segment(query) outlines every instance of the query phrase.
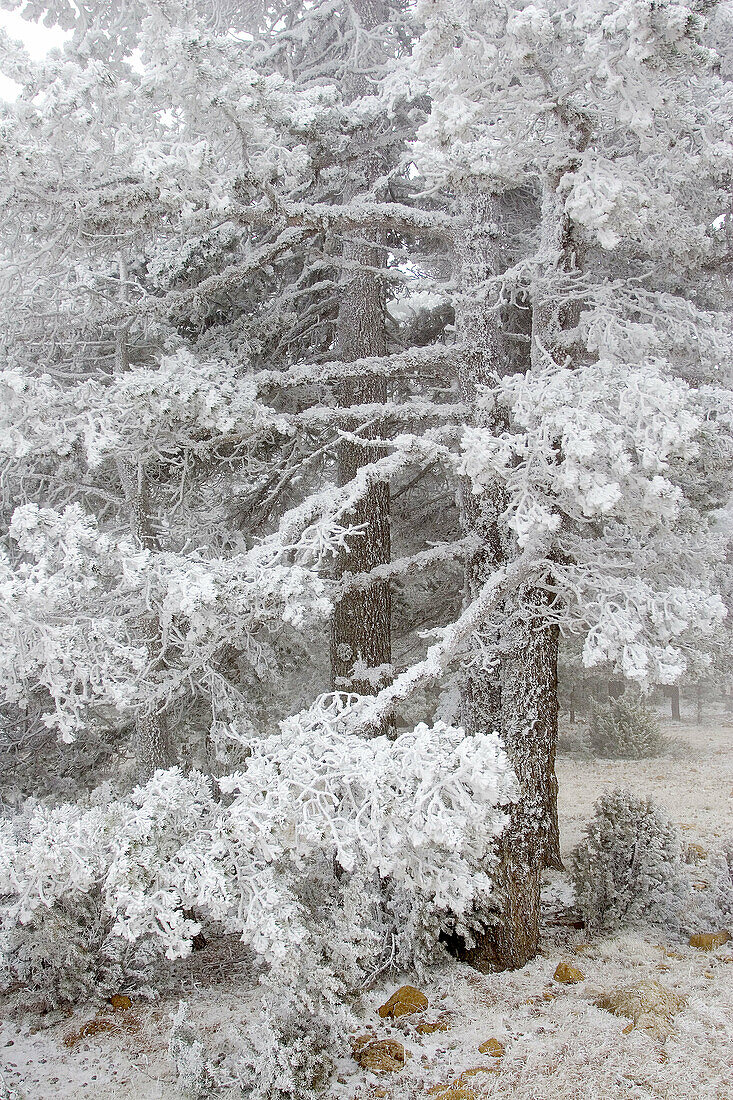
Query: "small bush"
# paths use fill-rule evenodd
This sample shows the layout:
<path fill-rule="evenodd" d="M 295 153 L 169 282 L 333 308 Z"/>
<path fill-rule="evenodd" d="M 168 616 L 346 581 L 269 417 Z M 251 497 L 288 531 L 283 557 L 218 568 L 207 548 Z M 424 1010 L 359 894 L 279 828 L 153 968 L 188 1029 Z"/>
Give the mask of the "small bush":
<path fill-rule="evenodd" d="M 686 923 L 691 931 L 716 931 L 722 928 L 733 932 L 733 837 L 723 841 L 719 848 L 712 851 L 703 866 L 698 866 L 695 871 L 706 883 L 707 889 L 692 891 Z"/>
<path fill-rule="evenodd" d="M 157 943 L 151 936 L 132 942 L 111 933 L 98 890 L 75 897 L 73 903 L 64 901 L 50 907 L 39 907 L 29 922 L 0 927 L 0 988 L 21 985 L 32 1003 L 44 1003 L 49 1010 L 87 999 L 102 1001 L 128 987 L 148 992 L 151 977 L 159 963 L 162 954 Z"/>
<path fill-rule="evenodd" d="M 628 692 L 604 705 L 594 705 L 591 714 L 589 736 L 593 752 L 599 756 L 612 758 L 639 759 L 658 755 L 665 746 L 656 715 L 639 697 Z"/>
<path fill-rule="evenodd" d="M 676 829 L 650 800 L 638 798 L 627 790 L 617 789 L 603 795 L 595 804 L 593 817 L 587 825 L 583 839 L 572 855 L 572 870 L 578 907 L 589 930 L 609 932 L 626 925 L 676 922 L 688 893 L 687 873 L 682 863 L 680 838 Z"/>
<path fill-rule="evenodd" d="M 586 760 L 592 758 L 593 751 L 588 731 L 581 727 L 570 726 L 571 728 L 560 731 L 558 736 L 557 749 L 558 754 L 573 757 L 571 758 Z"/>

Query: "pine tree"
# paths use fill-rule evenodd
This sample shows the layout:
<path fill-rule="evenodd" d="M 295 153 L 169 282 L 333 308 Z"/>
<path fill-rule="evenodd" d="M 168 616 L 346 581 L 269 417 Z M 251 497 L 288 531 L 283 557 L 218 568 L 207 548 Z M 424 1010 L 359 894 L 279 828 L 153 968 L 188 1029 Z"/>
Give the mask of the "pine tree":
<path fill-rule="evenodd" d="M 416 84 L 432 97 L 431 115 L 419 132 L 414 156 L 426 177 L 463 195 L 464 243 L 458 246 L 464 352 L 462 390 L 473 410 L 475 424 L 465 432 L 463 469 L 478 500 L 465 510 L 467 526 L 480 536 L 482 570 L 514 570 L 510 591 L 475 632 L 466 695 L 475 729 L 498 723 L 520 783 L 521 795 L 502 839 L 496 920 L 474 957 L 479 964 L 520 965 L 537 951 L 540 874 L 558 855 L 553 809 L 558 625 L 583 630 L 586 665 L 610 659 L 631 679 L 671 681 L 685 666 L 684 650 L 673 643 L 693 621 L 710 630 L 723 609 L 710 595 L 711 562 L 692 530 L 719 501 L 692 499 L 684 464 L 706 448 L 706 437 L 717 416 L 710 384 L 716 382 L 714 346 L 730 348 L 730 322 L 713 305 L 717 287 L 705 271 L 720 247 L 714 226 L 724 206 L 731 148 L 726 132 L 728 97 L 714 71 L 716 59 L 702 43 L 704 23 L 697 11 L 666 4 L 562 4 L 549 2 L 518 7 L 501 3 L 425 4 L 418 11 L 426 26 L 412 62 Z M 701 117 L 714 128 L 704 134 L 719 152 L 680 158 L 678 150 L 690 133 L 700 134 Z M 471 564 L 468 585 L 479 604 L 482 598 Z M 682 328 L 694 339 L 694 350 L 679 347 Z M 508 354 L 507 345 L 520 341 L 524 354 Z M 520 308 L 528 315 L 522 328 L 513 320 Z"/>

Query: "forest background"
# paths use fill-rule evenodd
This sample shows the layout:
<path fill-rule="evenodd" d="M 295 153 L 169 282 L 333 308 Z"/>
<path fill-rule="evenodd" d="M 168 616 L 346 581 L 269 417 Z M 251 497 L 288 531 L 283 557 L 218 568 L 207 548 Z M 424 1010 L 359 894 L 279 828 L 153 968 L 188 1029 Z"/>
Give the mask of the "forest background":
<path fill-rule="evenodd" d="M 349 996 L 382 967 L 417 968 L 447 948 L 481 968 L 520 966 L 537 955 L 542 872 L 561 867 L 554 772 L 560 667 L 570 693 L 586 675 L 633 685 L 723 684 L 727 673 L 726 607 L 730 604 L 732 8 L 729 3 L 480 2 L 253 4 L 142 0 L 127 3 L 3 2 L 67 33 L 61 50 L 36 61 L 3 33 L 2 70 L 21 90 L 2 110 L 2 514 L 0 687 L 5 768 L 2 866 L 8 965 L 26 978 L 41 966 L 26 941 L 52 942 L 83 916 L 98 965 L 145 970 L 156 953 L 186 954 L 202 931 L 242 935 L 262 960 L 269 1050 L 307 1048 L 303 1011 L 329 1033 Z"/>

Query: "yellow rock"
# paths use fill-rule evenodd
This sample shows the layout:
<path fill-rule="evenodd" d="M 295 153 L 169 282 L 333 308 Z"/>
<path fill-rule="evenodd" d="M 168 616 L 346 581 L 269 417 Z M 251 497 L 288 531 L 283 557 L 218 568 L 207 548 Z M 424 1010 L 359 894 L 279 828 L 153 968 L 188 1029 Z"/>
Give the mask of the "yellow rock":
<path fill-rule="evenodd" d="M 566 962 L 561 962 L 557 967 L 554 974 L 554 980 L 564 984 L 574 984 L 585 980 L 585 975 L 580 969 Z"/>
<path fill-rule="evenodd" d="M 492 1057 L 499 1058 L 503 1056 L 505 1052 L 505 1047 L 499 1040 L 493 1037 L 490 1037 L 479 1045 L 478 1049 L 480 1053 L 491 1055 Z"/>
<path fill-rule="evenodd" d="M 601 995 L 596 1002 L 599 1007 L 617 1016 L 630 1018 L 631 1022 L 624 1030 L 626 1034 L 636 1027 L 645 1030 L 658 1039 L 663 1039 L 672 1034 L 672 1018 L 685 1005 L 685 999 L 666 989 L 654 980 L 644 980 L 628 988 Z"/>
<path fill-rule="evenodd" d="M 707 951 L 712 950 L 727 943 L 731 938 L 730 933 L 726 930 L 721 930 L 715 933 L 703 933 L 691 935 L 689 939 L 690 946 Z"/>
<path fill-rule="evenodd" d="M 453 1083 L 454 1087 L 459 1086 L 463 1086 L 469 1083 L 470 1079 L 480 1074 L 490 1073 L 494 1071 L 492 1066 L 491 1068 L 485 1066 L 477 1066 L 465 1070 L 461 1074 Z"/>
<path fill-rule="evenodd" d="M 478 1100 L 482 1094 L 477 1091 L 480 1087 L 478 1082 L 472 1082 L 472 1078 L 480 1074 L 496 1072 L 494 1068 L 488 1068 L 484 1066 L 478 1066 L 466 1070 L 449 1085 L 437 1085 L 428 1090 L 428 1094 L 436 1100 Z"/>
<path fill-rule="evenodd" d="M 363 1035 L 353 1041 L 352 1048 L 354 1058 L 361 1067 L 377 1073 L 392 1072 L 403 1069 L 406 1061 L 412 1054 L 404 1048 L 404 1044 L 392 1039 L 377 1039 L 372 1035 Z"/>
<path fill-rule="evenodd" d="M 405 985 L 394 992 L 385 1004 L 378 1009 L 379 1016 L 383 1018 L 396 1018 L 400 1016 L 422 1011 L 428 1007 L 428 999 L 424 994 L 414 987 Z"/>

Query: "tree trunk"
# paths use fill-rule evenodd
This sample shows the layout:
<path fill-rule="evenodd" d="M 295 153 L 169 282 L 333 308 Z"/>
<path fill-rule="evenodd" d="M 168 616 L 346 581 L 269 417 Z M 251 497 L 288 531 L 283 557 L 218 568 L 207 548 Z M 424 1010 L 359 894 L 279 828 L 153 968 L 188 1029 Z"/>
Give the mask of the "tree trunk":
<path fill-rule="evenodd" d="M 391 595 L 389 581 L 381 580 L 360 588 L 343 591 L 335 604 L 330 637 L 331 682 L 333 689 L 372 695 L 391 680 Z M 386 266 L 386 249 L 382 230 L 363 231 L 357 239 L 345 239 L 341 252 L 344 265 L 343 288 L 337 319 L 338 356 L 345 361 L 386 354 L 385 303 L 384 281 L 374 272 Z M 350 536 L 336 563 L 337 578 L 368 572 L 391 561 L 390 491 L 388 482 L 378 481 L 370 484 L 346 520 L 362 529 Z M 337 386 L 337 400 L 341 406 L 387 402 L 387 382 L 383 376 L 367 375 L 346 381 Z M 384 455 L 385 450 L 346 439 L 338 447 L 338 482 L 341 487 L 356 477 L 363 468 Z M 382 0 L 352 0 L 352 8 L 361 26 L 366 29 L 376 26 L 384 14 Z M 361 181 L 368 183 L 379 178 L 382 167 L 375 153 L 367 148 L 359 159 Z M 350 74 L 351 93 L 354 97 L 368 93 L 368 80 L 364 71 Z M 362 427 L 358 435 L 366 441 L 380 437 L 380 424 Z M 374 61 L 367 46 L 361 65 Z M 389 720 L 384 729 L 392 729 Z"/>
<path fill-rule="evenodd" d="M 547 866 L 560 866 L 557 815 L 557 786 L 554 771 L 557 731 L 557 628 L 546 622 L 547 596 L 530 588 L 503 602 L 503 623 L 498 627 L 495 619 L 483 626 L 484 638 L 477 637 L 477 658 L 485 647 L 498 653 L 496 664 L 486 668 L 480 659 L 471 663 L 463 680 L 463 721 L 468 733 L 498 728 L 519 783 L 519 800 L 509 808 L 509 822 L 498 844 L 499 865 L 495 874 L 494 922 L 463 957 L 479 969 L 520 967 L 536 955 L 538 949 L 541 872 Z M 494 382 L 511 369 L 511 358 L 505 350 L 498 311 L 480 295 L 498 260 L 501 211 L 497 199 L 476 195 L 467 200 L 464 214 L 470 227 L 464 234 L 458 252 L 462 293 L 458 323 L 468 347 L 458 374 L 462 399 L 475 409 L 477 386 Z M 504 507 L 503 489 L 497 484 L 478 496 L 465 484 L 462 494 L 465 527 L 481 536 L 481 549 L 467 564 L 466 586 L 469 599 L 475 597 L 489 572 L 513 558 L 516 546 L 501 518 Z M 486 425 L 497 431 L 503 426 L 494 419 Z"/>
<path fill-rule="evenodd" d="M 607 692 L 609 700 L 618 699 L 624 694 L 625 688 L 625 684 L 623 680 L 609 679 L 607 682 Z"/>
<path fill-rule="evenodd" d="M 331 669 L 333 689 L 372 694 L 389 679 L 391 666 L 391 605 L 389 582 L 377 581 L 370 585 L 344 592 L 335 605 L 331 634 Z M 350 276 L 341 300 L 338 319 L 339 356 L 346 362 L 365 357 L 385 355 L 384 292 L 381 280 L 367 269 Z M 362 529 L 349 537 L 347 548 L 338 556 L 337 576 L 367 572 L 390 561 L 390 485 L 380 480 L 370 485 L 347 518 Z M 346 439 L 338 447 L 338 481 L 343 486 L 357 476 L 360 470 L 384 454 L 384 450 Z M 367 375 L 340 384 L 337 395 L 340 404 L 385 403 L 387 394 L 386 381 L 382 376 Z M 384 249 L 359 242 L 346 242 L 342 257 L 351 263 L 373 268 L 384 265 Z M 358 433 L 365 441 L 379 436 L 379 426 L 370 426 Z"/>
<path fill-rule="evenodd" d="M 143 782 L 150 778 L 156 770 L 170 768 L 175 762 L 172 744 L 165 714 L 162 710 L 142 707 L 136 715 L 134 744 L 138 779 Z M 131 516 L 131 524 L 134 537 L 142 548 L 155 551 L 161 549 L 152 519 L 149 497 L 149 488 L 144 468 L 127 462 L 118 462 L 118 469 Z M 158 617 L 154 613 L 140 617 L 135 625 L 137 635 L 146 650 L 149 669 L 154 673 L 162 667 L 162 641 Z"/>
<path fill-rule="evenodd" d="M 670 685 L 667 689 L 671 705 L 671 716 L 673 720 L 681 721 L 680 704 L 680 693 L 678 685 Z"/>
<path fill-rule="evenodd" d="M 157 770 L 171 767 L 175 761 L 165 713 L 152 709 L 138 709 L 135 721 L 134 747 L 138 778 L 143 783 Z M 120 459 L 116 464 L 130 516 L 132 533 L 139 547 L 156 552 L 160 550 L 160 544 L 151 513 L 149 486 L 144 465 Z M 137 633 L 146 651 L 149 668 L 154 672 L 160 668 L 162 660 L 162 641 L 158 616 L 152 614 L 141 617 L 136 624 Z M 130 366 L 127 328 L 123 325 L 116 334 L 115 366 L 118 374 L 126 373 Z M 128 271 L 124 256 L 120 254 L 119 265 L 120 299 L 125 304 L 128 300 Z"/>

